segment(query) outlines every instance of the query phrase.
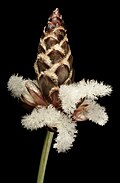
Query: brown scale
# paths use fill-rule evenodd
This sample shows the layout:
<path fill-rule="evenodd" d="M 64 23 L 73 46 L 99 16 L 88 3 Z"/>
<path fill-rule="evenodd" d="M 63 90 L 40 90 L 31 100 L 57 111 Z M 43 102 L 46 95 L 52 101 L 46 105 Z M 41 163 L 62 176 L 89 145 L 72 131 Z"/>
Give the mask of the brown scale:
<path fill-rule="evenodd" d="M 52 103 L 55 107 L 59 108 L 60 103 L 58 98 L 58 94 L 59 86 L 63 84 L 68 84 L 72 82 L 73 82 L 74 77 L 72 65 L 73 59 L 67 37 L 66 30 L 64 27 L 64 23 L 57 7 L 53 12 L 48 19 L 48 22 L 46 27 L 44 28 L 42 36 L 41 36 L 38 48 L 38 52 L 36 61 L 34 65 L 34 68 L 37 75 L 38 84 L 40 88 L 42 94 L 45 98 L 48 103 Z"/>

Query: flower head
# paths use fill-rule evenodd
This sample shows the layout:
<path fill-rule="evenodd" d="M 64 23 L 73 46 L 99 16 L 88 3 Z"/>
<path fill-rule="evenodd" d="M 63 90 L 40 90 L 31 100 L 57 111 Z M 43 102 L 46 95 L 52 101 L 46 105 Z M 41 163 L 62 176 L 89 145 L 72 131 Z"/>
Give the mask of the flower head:
<path fill-rule="evenodd" d="M 103 126 L 108 120 L 108 116 L 106 112 L 105 107 L 100 106 L 97 102 L 98 97 L 102 97 L 106 95 L 110 95 L 112 91 L 112 87 L 101 82 L 99 83 L 94 80 L 82 80 L 77 83 L 73 82 L 74 75 L 72 65 L 73 60 L 65 28 L 64 27 L 64 23 L 58 9 L 56 9 L 49 18 L 47 25 L 43 30 L 43 34 L 40 39 L 38 50 L 37 58 L 34 65 L 34 68 L 37 75 L 37 79 L 33 81 L 29 79 L 25 79 L 17 74 L 10 77 L 8 83 L 8 89 L 11 93 L 13 97 L 17 97 L 26 105 L 31 107 L 31 114 L 23 116 L 21 122 L 24 127 L 31 130 L 35 130 L 42 127 L 46 126 L 52 129 L 56 129 L 57 136 L 55 139 L 55 144 L 52 146 L 57 149 L 58 152 L 65 152 L 71 148 L 75 139 L 77 132 L 76 125 L 77 127 L 77 121 L 82 121 L 89 120 Z"/>

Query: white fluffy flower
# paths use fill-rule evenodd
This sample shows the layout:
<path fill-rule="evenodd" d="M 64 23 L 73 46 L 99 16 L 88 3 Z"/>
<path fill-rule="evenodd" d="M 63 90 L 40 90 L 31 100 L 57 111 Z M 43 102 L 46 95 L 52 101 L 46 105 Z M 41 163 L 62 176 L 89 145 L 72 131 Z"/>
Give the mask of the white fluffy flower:
<path fill-rule="evenodd" d="M 81 97 L 85 97 L 93 99 L 97 99 L 98 97 L 102 97 L 106 95 L 110 95 L 112 90 L 112 89 L 110 85 L 107 85 L 102 82 L 99 83 L 95 80 L 87 80 L 85 83 L 85 80 L 80 80 L 82 81 L 78 82 L 77 86 L 79 91 L 81 95 Z"/>
<path fill-rule="evenodd" d="M 26 128 L 31 130 L 35 130 L 42 127 L 47 126 L 53 129 L 55 127 L 57 131 L 57 137 L 55 138 L 55 142 L 53 146 L 59 152 L 65 152 L 71 148 L 75 139 L 77 131 L 76 128 L 76 121 L 83 121 L 88 119 L 91 121 L 96 123 L 100 125 L 105 125 L 108 120 L 108 116 L 105 110 L 105 108 L 96 103 L 95 99 L 96 101 L 100 97 L 111 94 L 112 89 L 110 85 L 106 85 L 102 82 L 98 83 L 97 81 L 93 80 L 88 81 L 83 80 L 79 82 L 68 85 L 61 85 L 59 89 L 59 98 L 61 102 L 61 109 L 57 110 L 52 104 L 46 105 L 46 104 L 41 97 L 41 93 L 40 93 L 38 84 L 35 81 L 23 79 L 23 77 L 16 75 L 12 75 L 8 82 L 8 89 L 14 97 L 20 98 L 22 94 L 28 102 L 32 102 L 37 104 L 31 113 L 31 114 L 23 116 L 21 123 Z M 26 86 L 30 89 L 31 93 L 27 90 Z"/>
<path fill-rule="evenodd" d="M 22 94 L 27 92 L 27 90 L 25 86 L 26 81 L 29 81 L 25 79 L 24 80 L 22 76 L 18 76 L 18 74 L 16 75 L 12 75 L 9 79 L 8 83 L 7 84 L 8 89 L 11 93 L 11 94 L 14 98 L 18 97 L 18 99 L 21 95 Z"/>
<path fill-rule="evenodd" d="M 76 84 L 73 84 L 69 85 L 61 85 L 60 88 L 59 92 L 59 96 L 62 102 L 62 107 L 67 114 L 73 113 L 76 108 L 76 104 L 79 102 L 80 98 L 79 90 L 76 88 Z"/>
<path fill-rule="evenodd" d="M 87 82 L 84 81 L 86 80 L 81 80 L 80 82 L 71 84 L 72 85 L 61 85 L 60 87 L 59 96 L 62 102 L 62 107 L 66 113 L 70 114 L 71 113 L 76 109 L 76 104 L 81 101 L 79 100 L 85 98 L 92 99 L 96 99 L 100 96 L 101 97 L 106 95 L 110 95 L 112 89 L 110 85 L 104 85 L 103 82 L 98 83 L 97 81 L 93 80 L 87 80 Z"/>
<path fill-rule="evenodd" d="M 22 118 L 22 124 L 25 128 L 33 130 L 38 128 L 42 128 L 43 126 L 56 127 L 57 129 L 58 134 L 56 140 L 55 138 L 56 143 L 54 144 L 54 148 L 57 148 L 58 153 L 59 152 L 63 152 L 71 148 L 73 142 L 74 142 L 77 131 L 75 127 L 76 125 L 76 123 L 72 122 L 73 121 L 64 114 L 59 111 L 58 111 L 51 105 L 49 105 L 48 108 L 44 107 L 36 109 L 36 108 L 34 109 L 30 115 L 27 115 Z"/>
<path fill-rule="evenodd" d="M 18 76 L 18 74 L 16 75 L 12 75 L 9 79 L 8 84 L 7 82 L 8 86 L 7 84 L 8 89 L 11 93 L 11 94 L 14 98 L 18 98 L 19 99 L 20 97 L 23 102 L 28 104 L 29 105 L 33 106 L 42 104 L 46 104 L 45 103 L 43 100 L 43 98 L 41 98 L 41 94 L 36 80 L 25 79 L 24 80 L 22 76 Z"/>
<path fill-rule="evenodd" d="M 64 128 L 64 125 L 59 125 L 57 130 L 58 134 L 57 138 L 55 140 L 56 142 L 53 147 L 58 149 L 56 150 L 59 152 L 65 152 L 65 151 L 70 149 L 73 145 L 73 143 L 75 139 L 77 131 L 75 128 L 76 123 L 68 123 L 68 124 L 65 122 L 67 126 L 67 128 Z"/>
<path fill-rule="evenodd" d="M 92 100 L 86 100 L 82 103 L 84 104 L 88 104 L 88 105 L 85 109 L 81 114 L 83 114 L 87 119 L 91 120 L 91 121 L 103 126 L 104 125 L 107 123 L 108 119 L 108 115 L 107 115 L 105 107 L 99 105 L 99 104 Z"/>

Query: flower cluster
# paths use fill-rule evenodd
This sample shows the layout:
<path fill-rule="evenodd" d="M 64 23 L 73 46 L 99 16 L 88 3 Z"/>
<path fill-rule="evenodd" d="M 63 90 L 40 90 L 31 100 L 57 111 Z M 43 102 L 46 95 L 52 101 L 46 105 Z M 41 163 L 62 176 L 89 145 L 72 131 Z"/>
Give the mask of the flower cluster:
<path fill-rule="evenodd" d="M 64 152 L 70 149 L 75 139 L 77 132 L 76 126 L 78 121 L 90 120 L 100 125 L 104 125 L 108 120 L 108 116 L 106 112 L 104 107 L 102 107 L 96 102 L 98 97 L 102 97 L 106 95 L 110 95 L 112 90 L 111 86 L 107 85 L 102 82 L 98 83 L 97 81 L 93 80 L 89 80 L 85 81 L 84 79 L 77 83 L 74 83 L 74 70 L 72 66 L 73 58 L 67 36 L 67 32 L 64 26 L 64 22 L 58 8 L 56 8 L 52 13 L 48 19 L 47 25 L 44 27 L 43 31 L 38 47 L 38 51 L 36 60 L 34 64 L 34 70 L 37 75 L 36 80 L 33 81 L 29 79 L 23 79 L 23 77 L 18 75 L 13 75 L 9 78 L 8 85 L 8 89 L 11 93 L 13 97 L 19 98 L 25 106 L 31 110 L 31 114 L 23 116 L 22 119 L 22 125 L 26 128 L 32 130 L 40 128 L 46 126 L 50 129 L 55 129 L 57 133 L 57 136 L 55 140 L 54 148 L 56 148 L 58 152 Z"/>
<path fill-rule="evenodd" d="M 75 139 L 77 132 L 76 125 L 77 127 L 77 121 L 82 121 L 89 120 L 96 123 L 100 125 L 105 125 L 108 120 L 108 116 L 106 112 L 105 107 L 99 105 L 97 102 L 98 97 L 102 97 L 106 95 L 110 95 L 112 91 L 111 85 L 107 85 L 102 82 L 98 83 L 97 81 L 93 80 L 81 80 L 80 82 L 67 85 L 61 85 L 58 90 L 59 92 L 58 96 L 60 103 L 59 108 L 56 107 L 51 103 L 46 102 L 40 91 L 37 81 L 33 81 L 29 79 L 25 79 L 17 74 L 18 75 L 13 75 L 9 78 L 8 85 L 8 89 L 11 93 L 13 97 L 19 98 L 25 103 L 33 107 L 31 114 L 23 116 L 21 122 L 24 127 L 31 130 L 35 130 L 42 127 L 46 126 L 50 128 L 55 128 L 57 132 L 57 136 L 55 140 L 54 148 L 56 148 L 58 152 L 65 152 L 71 148 Z"/>

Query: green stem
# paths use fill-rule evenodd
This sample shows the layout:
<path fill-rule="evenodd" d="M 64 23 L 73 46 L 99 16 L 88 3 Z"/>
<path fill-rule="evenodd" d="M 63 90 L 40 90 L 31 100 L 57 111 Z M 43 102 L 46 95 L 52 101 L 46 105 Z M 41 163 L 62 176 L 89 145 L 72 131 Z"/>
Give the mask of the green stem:
<path fill-rule="evenodd" d="M 49 153 L 53 137 L 54 133 L 49 131 L 47 131 L 46 137 L 44 143 L 41 156 L 39 168 L 38 172 L 37 183 L 43 183 L 45 174 L 46 167 Z"/>

